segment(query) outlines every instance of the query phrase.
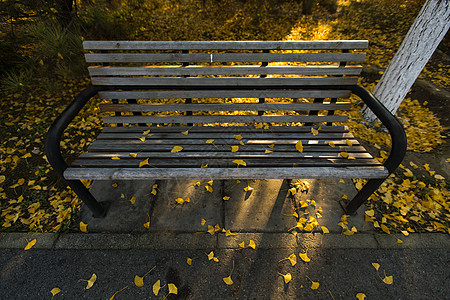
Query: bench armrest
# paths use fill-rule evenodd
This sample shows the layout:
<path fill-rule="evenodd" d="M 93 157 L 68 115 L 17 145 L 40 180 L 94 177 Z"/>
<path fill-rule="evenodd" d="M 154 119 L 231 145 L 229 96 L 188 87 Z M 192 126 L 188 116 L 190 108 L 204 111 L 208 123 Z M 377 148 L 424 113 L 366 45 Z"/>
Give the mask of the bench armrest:
<path fill-rule="evenodd" d="M 390 174 L 394 172 L 396 168 L 400 165 L 406 153 L 407 145 L 407 140 L 405 132 L 402 125 L 398 119 L 372 94 L 364 88 L 360 86 L 351 86 L 351 91 L 362 99 L 362 100 L 367 106 L 378 118 L 387 129 L 391 136 L 392 144 L 392 148 L 389 156 L 384 165 L 388 170 Z"/>
<path fill-rule="evenodd" d="M 57 118 L 50 127 L 47 134 L 45 142 L 45 150 L 47 158 L 50 164 L 57 173 L 63 177 L 63 173 L 67 167 L 68 167 L 61 154 L 60 141 L 62 134 L 70 123 L 86 104 L 90 98 L 96 95 L 98 91 L 104 90 L 105 88 L 101 86 L 89 86 L 79 94 L 75 98 Z"/>

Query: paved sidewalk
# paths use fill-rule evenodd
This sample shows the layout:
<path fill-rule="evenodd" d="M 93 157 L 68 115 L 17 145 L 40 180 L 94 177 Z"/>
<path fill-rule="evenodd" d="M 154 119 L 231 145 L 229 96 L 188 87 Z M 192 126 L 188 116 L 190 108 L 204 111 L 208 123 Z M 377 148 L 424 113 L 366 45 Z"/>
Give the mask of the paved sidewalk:
<path fill-rule="evenodd" d="M 450 299 L 449 272 L 450 237 L 445 234 L 411 234 L 407 237 L 396 235 L 404 241 L 398 245 L 395 235 L 378 234 L 364 220 L 363 209 L 349 219 L 350 226 L 356 226 L 358 232 L 352 236 L 341 235 L 342 228 L 337 225 L 343 212 L 338 201 L 344 193 L 350 198 L 357 192 L 349 180 L 342 183 L 336 180 L 307 180 L 311 185 L 308 193 L 297 193 L 294 200 L 287 195 L 289 187 L 287 181 L 277 180 L 246 181 L 213 181 L 211 193 L 205 189 L 206 180 L 199 186 L 193 181 L 132 182 L 94 182 L 91 189 L 100 201 L 112 201 L 108 215 L 102 219 L 93 219 L 91 213 L 83 207 L 79 220 L 89 224 L 87 233 L 78 232 L 78 221 L 72 233 L 59 234 L 45 233 L 0 233 L 0 299 L 51 299 L 51 289 L 57 287 L 62 290 L 53 299 L 107 299 L 126 286 L 114 299 L 163 299 L 167 294 L 167 285 L 156 298 L 151 287 L 159 279 L 162 286 L 173 282 L 178 288 L 178 295 L 169 295 L 169 299 L 356 299 L 356 293 L 365 293 L 368 299 Z M 298 202 L 315 199 L 317 206 L 308 208 L 312 215 L 319 206 L 324 210 L 318 222 L 330 229 L 330 234 L 312 233 L 299 233 L 295 236 L 288 231 L 297 224 L 293 215 Z M 221 230 L 213 235 L 207 233 L 207 224 L 232 230 L 235 235 L 227 236 Z M 144 278 L 144 287 L 134 286 L 134 275 L 142 276 L 154 266 L 157 268 Z M 79 279 L 89 279 L 94 272 L 98 280 L 91 289 L 85 290 L 86 282 Z M 385 273 L 395 279 L 392 285 L 382 283 Z M 190 198 L 190 202 L 180 205 L 175 202 L 177 197 Z M 286 258 L 293 254 L 297 255 L 297 263 L 294 267 Z M 285 285 L 281 274 L 292 274 L 292 281 Z M 228 286 L 223 281 L 231 272 L 234 285 Z M 22 249 L 33 238 L 37 243 L 29 250 Z M 311 261 L 303 262 L 298 255 L 306 252 Z M 208 260 L 207 254 L 212 251 L 219 261 Z M 317 290 L 311 289 L 311 280 L 321 283 Z M 150 193 L 155 183 L 159 185 L 156 197 Z M 375 262 L 381 265 L 378 275 L 371 263 Z M 255 244 L 255 250 L 248 247 L 251 239 Z M 243 191 L 246 186 L 252 186 L 254 191 Z M 192 265 L 187 264 L 187 257 L 194 259 Z M 150 228 L 143 227 L 150 218 Z M 133 196 L 137 199 L 134 204 L 129 201 Z M 230 200 L 224 201 L 222 196 L 229 196 Z M 201 226 L 201 218 L 208 221 Z M 245 242 L 245 250 L 238 245 Z"/>

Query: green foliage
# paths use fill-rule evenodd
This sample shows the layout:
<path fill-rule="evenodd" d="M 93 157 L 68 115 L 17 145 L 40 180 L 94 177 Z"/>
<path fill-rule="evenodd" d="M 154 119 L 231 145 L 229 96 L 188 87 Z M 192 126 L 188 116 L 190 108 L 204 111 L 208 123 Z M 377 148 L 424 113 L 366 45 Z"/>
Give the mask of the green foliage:
<path fill-rule="evenodd" d="M 33 81 L 33 74 L 30 70 L 24 69 L 26 70 L 14 70 L 5 74 L 1 79 L 1 88 L 8 93 L 22 93 L 30 89 Z"/>

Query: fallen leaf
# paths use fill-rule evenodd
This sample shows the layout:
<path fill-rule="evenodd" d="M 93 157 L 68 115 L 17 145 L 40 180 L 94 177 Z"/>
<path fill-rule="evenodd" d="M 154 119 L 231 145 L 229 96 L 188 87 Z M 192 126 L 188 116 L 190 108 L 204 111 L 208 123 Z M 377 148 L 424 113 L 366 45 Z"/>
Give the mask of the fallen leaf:
<path fill-rule="evenodd" d="M 203 164 L 202 163 L 201 168 L 207 168 L 208 166 L 208 164 Z"/>
<path fill-rule="evenodd" d="M 273 144 L 266 145 L 270 148 L 273 149 L 274 148 L 274 144 Z"/>
<path fill-rule="evenodd" d="M 140 141 L 144 142 L 146 138 L 144 137 L 140 137 L 139 140 L 142 140 Z"/>
<path fill-rule="evenodd" d="M 386 276 L 385 274 L 385 276 L 382 280 L 384 283 L 389 285 L 393 283 L 393 278 L 392 274 L 391 276 Z"/>
<path fill-rule="evenodd" d="M 245 248 L 245 241 L 244 241 L 239 244 L 239 245 L 241 248 Z"/>
<path fill-rule="evenodd" d="M 133 196 L 130 200 L 131 204 L 134 205 L 136 201 L 136 198 Z"/>
<path fill-rule="evenodd" d="M 375 212 L 374 212 L 373 208 L 372 210 L 369 210 L 365 211 L 365 214 L 368 216 L 373 217 Z"/>
<path fill-rule="evenodd" d="M 323 226 L 321 226 L 322 232 L 325 234 L 329 233 L 329 231 L 327 227 Z"/>
<path fill-rule="evenodd" d="M 226 201 L 230 199 L 230 197 L 228 196 L 224 196 L 223 199 L 224 200 Z"/>
<path fill-rule="evenodd" d="M 243 137 L 240 135 L 234 135 L 234 138 L 238 140 L 241 140 Z"/>
<path fill-rule="evenodd" d="M 265 152 L 265 154 L 269 154 L 274 152 L 270 150 L 269 150 L 266 149 Z"/>
<path fill-rule="evenodd" d="M 148 158 L 144 160 L 139 163 L 139 166 L 140 168 L 144 166 L 145 165 L 149 165 L 149 158 Z"/>
<path fill-rule="evenodd" d="M 248 247 L 253 248 L 251 249 L 256 249 L 256 246 L 254 241 L 252 240 L 250 240 L 249 243 Z"/>
<path fill-rule="evenodd" d="M 400 244 L 404 242 L 403 241 L 397 238 L 396 237 L 396 242 Z"/>
<path fill-rule="evenodd" d="M 364 300 L 366 297 L 366 295 L 362 293 L 358 293 L 356 296 L 357 299 L 360 300 Z"/>
<path fill-rule="evenodd" d="M 223 278 L 223 281 L 228 285 L 232 285 L 233 283 L 233 282 L 231 278 L 231 274 L 230 276 Z"/>
<path fill-rule="evenodd" d="M 120 157 L 116 156 L 110 158 L 113 160 L 120 160 Z"/>
<path fill-rule="evenodd" d="M 204 226 L 206 222 L 206 220 L 202 218 L 201 221 L 201 225 Z"/>
<path fill-rule="evenodd" d="M 227 237 L 231 235 L 237 235 L 237 233 L 232 233 L 230 229 L 228 229 L 227 231 L 226 229 L 225 236 Z"/>
<path fill-rule="evenodd" d="M 152 189 L 151 194 L 156 195 L 157 193 L 157 189 L 158 185 L 156 184 L 155 183 L 152 187 Z"/>
<path fill-rule="evenodd" d="M 315 290 L 319 288 L 319 284 L 320 286 L 319 282 L 312 282 L 311 289 Z"/>
<path fill-rule="evenodd" d="M 184 148 L 180 146 L 174 146 L 172 150 L 171 151 L 171 152 L 175 152 L 175 153 L 179 152 Z"/>
<path fill-rule="evenodd" d="M 186 261 L 188 265 L 192 265 L 192 263 L 193 259 L 188 257 L 187 257 Z"/>
<path fill-rule="evenodd" d="M 181 134 L 186 135 L 188 135 L 189 131 L 187 130 L 182 132 L 181 133 Z"/>
<path fill-rule="evenodd" d="M 24 250 L 28 250 L 30 249 L 36 244 L 37 240 L 36 239 L 32 239 L 34 240 L 29 241 L 25 247 Z"/>
<path fill-rule="evenodd" d="M 61 292 L 61 289 L 60 289 L 56 287 L 54 288 L 50 291 L 52 295 L 52 300 L 53 298 L 56 294 L 57 294 Z"/>
<path fill-rule="evenodd" d="M 3 183 L 6 179 L 5 175 L 0 175 L 0 183 Z"/>
<path fill-rule="evenodd" d="M 232 152 L 237 152 L 239 150 L 239 146 L 235 145 L 237 146 L 232 146 Z"/>
<path fill-rule="evenodd" d="M 249 186 L 248 186 L 244 188 L 244 191 L 251 191 L 255 189 Z"/>
<path fill-rule="evenodd" d="M 211 186 L 207 185 L 206 184 L 205 188 L 208 192 L 212 193 L 213 192 L 213 188 Z"/>
<path fill-rule="evenodd" d="M 80 230 L 80 231 L 85 232 L 87 232 L 87 228 L 88 224 L 85 224 L 85 223 L 81 221 L 79 226 Z"/>
<path fill-rule="evenodd" d="M 350 155 L 346 152 L 340 152 L 339 155 L 344 158 L 346 158 Z"/>
<path fill-rule="evenodd" d="M 85 289 L 90 289 L 94 284 L 97 279 L 97 276 L 94 272 L 89 280 L 86 280 L 88 283 Z"/>
<path fill-rule="evenodd" d="M 126 289 L 127 288 L 129 287 L 127 286 L 125 286 L 125 287 L 118 291 L 113 294 L 109 299 L 109 300 L 113 300 L 116 295 L 120 292 Z"/>
<path fill-rule="evenodd" d="M 319 134 L 319 131 L 317 129 L 311 128 L 311 132 L 313 136 L 315 136 Z"/>
<path fill-rule="evenodd" d="M 301 140 L 300 140 L 296 143 L 295 147 L 299 152 L 303 152 L 303 146 Z"/>
<path fill-rule="evenodd" d="M 335 148 L 335 145 L 333 141 L 329 141 L 328 144 L 330 146 L 333 148 Z"/>
<path fill-rule="evenodd" d="M 282 276 L 283 276 L 284 280 L 284 281 L 286 284 L 290 282 L 292 279 L 292 275 L 289 273 L 288 273 L 284 275 L 280 273 L 278 274 Z"/>
<path fill-rule="evenodd" d="M 155 282 L 152 289 L 153 289 L 153 292 L 155 296 L 157 296 L 161 288 L 160 280 L 159 280 Z"/>
<path fill-rule="evenodd" d="M 212 144 L 214 141 L 214 139 L 209 139 L 205 141 L 205 143 Z"/>
<path fill-rule="evenodd" d="M 239 165 L 246 166 L 246 162 L 243 160 L 233 160 L 232 162 L 237 164 L 239 167 Z"/>
<path fill-rule="evenodd" d="M 378 263 L 372 263 L 372 265 L 378 272 L 380 265 Z"/>
<path fill-rule="evenodd" d="M 134 282 L 137 287 L 142 287 L 144 286 L 144 282 L 143 281 L 144 277 L 141 277 L 137 275 L 135 275 Z"/>
<path fill-rule="evenodd" d="M 307 251 L 304 253 L 299 253 L 299 257 L 304 261 L 306 262 L 310 262 L 310 259 L 307 255 Z"/>
<path fill-rule="evenodd" d="M 134 158 L 136 158 L 138 154 L 136 153 L 130 153 L 128 154 Z"/>
<path fill-rule="evenodd" d="M 351 147 L 352 146 L 352 142 L 348 139 L 346 139 L 346 144 Z"/>
<path fill-rule="evenodd" d="M 390 230 L 389 229 L 386 225 L 382 224 L 381 223 L 380 227 L 382 230 L 383 231 L 388 234 L 390 234 Z"/>
<path fill-rule="evenodd" d="M 148 135 L 150 132 L 150 130 L 147 130 L 143 132 L 143 135 Z"/>
<path fill-rule="evenodd" d="M 212 235 L 214 235 L 216 231 L 215 232 L 215 228 L 211 225 L 208 225 L 208 230 L 206 231 Z"/>
<path fill-rule="evenodd" d="M 172 294 L 178 294 L 178 291 L 176 286 L 174 285 L 176 284 L 170 283 L 168 285 L 169 292 L 167 293 Z"/>
<path fill-rule="evenodd" d="M 113 187 L 115 188 L 119 186 L 118 185 L 117 183 L 113 183 L 112 186 Z"/>

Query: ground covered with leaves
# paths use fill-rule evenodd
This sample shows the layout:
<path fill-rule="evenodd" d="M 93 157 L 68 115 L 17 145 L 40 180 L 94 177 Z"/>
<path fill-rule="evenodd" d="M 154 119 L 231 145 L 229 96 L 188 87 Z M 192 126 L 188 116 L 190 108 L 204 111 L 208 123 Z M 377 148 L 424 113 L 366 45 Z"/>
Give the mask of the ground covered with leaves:
<path fill-rule="evenodd" d="M 88 25 L 90 19 L 97 20 L 96 28 L 89 27 L 83 35 L 86 40 L 96 38 L 154 40 L 267 40 L 366 39 L 370 41 L 367 64 L 385 68 L 397 50 L 424 1 L 339 1 L 335 8 L 322 4 L 314 6 L 312 15 L 302 16 L 301 2 L 295 1 L 203 1 L 186 0 L 182 1 L 154 1 L 143 3 L 129 1 L 127 5 L 105 6 L 106 16 L 100 17 L 99 6 L 81 6 L 79 15 Z M 81 204 L 77 196 L 59 180 L 51 169 L 44 154 L 44 137 L 51 123 L 78 92 L 90 83 L 85 76 L 76 78 L 66 75 L 72 63 L 80 68 L 80 61 L 72 48 L 59 52 L 58 48 L 47 50 L 54 56 L 48 56 L 36 50 L 40 45 L 36 40 L 22 45 L 21 52 L 23 56 L 39 58 L 36 63 L 41 66 L 56 65 L 58 80 L 50 76 L 29 80 L 28 74 L 4 77 L 1 93 L 0 112 L 1 141 L 0 148 L 0 193 L 1 207 L 0 222 L 2 231 L 27 231 L 50 232 L 69 230 Z M 403 164 L 370 199 L 367 205 L 366 220 L 385 233 L 400 232 L 406 235 L 412 232 L 449 232 L 450 209 L 448 199 L 448 179 L 430 168 L 436 163 L 405 160 Z M 442 137 L 447 129 L 426 105 L 427 99 L 417 100 L 406 98 L 397 114 L 405 127 L 408 138 L 408 150 L 422 153 L 436 151 L 444 142 Z M 86 148 L 102 127 L 98 112 L 97 103 L 93 100 L 73 122 L 63 136 L 62 148 L 69 161 Z M 351 114 L 348 125 L 356 136 L 375 145 L 373 150 L 383 161 L 390 146 L 389 136 L 378 124 L 368 125 L 355 108 Z M 448 65 L 432 60 L 420 76 L 445 89 L 449 87 Z M 312 224 L 307 230 L 320 227 L 319 223 L 309 220 L 301 226 Z M 363 82 L 369 89 L 373 89 L 375 82 Z M 343 219 L 343 232 L 349 234 L 349 230 Z M 354 183 L 359 190 L 363 182 L 357 179 Z M 444 40 L 444 52 L 449 40 Z"/>

